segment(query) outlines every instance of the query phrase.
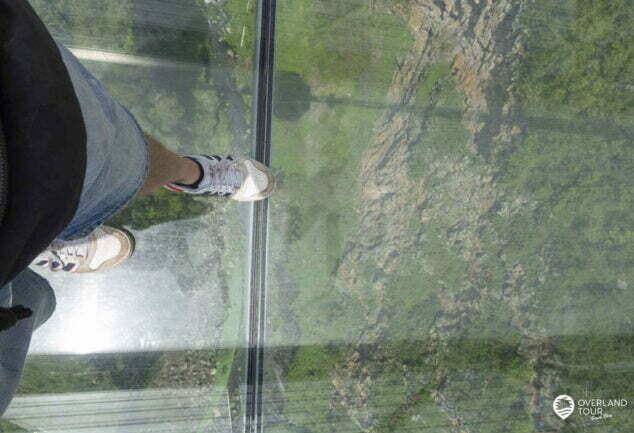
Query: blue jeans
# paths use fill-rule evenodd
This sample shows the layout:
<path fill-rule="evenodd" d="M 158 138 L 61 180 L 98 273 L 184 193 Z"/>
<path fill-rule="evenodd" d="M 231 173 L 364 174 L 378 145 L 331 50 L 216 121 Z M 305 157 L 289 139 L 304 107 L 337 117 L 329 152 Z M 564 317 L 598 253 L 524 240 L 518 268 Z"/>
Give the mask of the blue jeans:
<path fill-rule="evenodd" d="M 87 136 L 87 164 L 83 187 L 78 209 L 70 223 L 57 238 L 64 240 L 76 239 L 87 235 L 131 201 L 143 184 L 149 170 L 149 150 L 141 129 L 131 113 L 111 98 L 95 77 L 91 75 L 67 49 L 58 44 L 64 62 L 68 70 L 83 115 Z M 7 331 L 0 333 L 0 416 L 5 411 L 17 388 L 33 331 L 51 316 L 55 308 L 55 297 L 47 281 L 28 269 L 18 275 L 14 281 L 0 288 L 0 306 L 5 308 L 18 304 L 32 309 L 34 314 L 31 318 L 19 321 L 17 325 Z"/>
<path fill-rule="evenodd" d="M 11 307 L 12 305 L 12 287 L 11 283 L 9 283 L 4 286 L 0 288 L 0 307 L 5 308 Z"/>
<path fill-rule="evenodd" d="M 21 320 L 13 327 L 8 330 L 0 332 L 0 418 L 11 401 L 19 383 L 33 332 L 51 317 L 56 307 L 56 302 L 54 292 L 46 280 L 32 271 L 27 269 L 18 275 L 12 283 L 15 289 L 14 298 L 14 304 L 21 305 L 31 309 L 34 313 L 30 318 Z M 9 292 L 6 285 L 0 291 L 0 297 Z"/>
<path fill-rule="evenodd" d="M 86 174 L 83 180 L 83 188 L 78 208 L 72 220 L 58 238 L 64 240 L 76 239 L 87 235 L 130 202 L 143 184 L 149 169 L 149 150 L 142 131 L 133 115 L 125 108 L 111 98 L 101 84 L 76 58 L 69 50 L 58 43 L 59 49 L 70 76 L 83 115 L 87 137 L 87 161 Z"/>

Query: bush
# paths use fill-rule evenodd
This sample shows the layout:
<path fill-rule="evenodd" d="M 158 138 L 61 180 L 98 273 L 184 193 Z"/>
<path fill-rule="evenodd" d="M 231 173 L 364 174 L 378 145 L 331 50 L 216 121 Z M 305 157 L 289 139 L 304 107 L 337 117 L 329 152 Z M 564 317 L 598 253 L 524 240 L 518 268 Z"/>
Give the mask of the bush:
<path fill-rule="evenodd" d="M 526 61 L 522 73 L 520 91 L 528 99 L 555 108 L 569 107 L 573 112 L 591 116 L 625 118 L 634 115 L 634 20 L 634 2 L 619 0 L 546 0 L 537 3 L 526 15 L 526 24 L 529 30 Z"/>
<path fill-rule="evenodd" d="M 177 194 L 165 190 L 136 200 L 128 207 L 109 221 L 109 225 L 120 226 L 124 225 L 136 230 L 141 230 L 151 226 L 166 222 L 192 218 L 211 211 L 213 208 L 211 204 L 204 204 L 194 200 L 191 196 L 183 194 Z"/>

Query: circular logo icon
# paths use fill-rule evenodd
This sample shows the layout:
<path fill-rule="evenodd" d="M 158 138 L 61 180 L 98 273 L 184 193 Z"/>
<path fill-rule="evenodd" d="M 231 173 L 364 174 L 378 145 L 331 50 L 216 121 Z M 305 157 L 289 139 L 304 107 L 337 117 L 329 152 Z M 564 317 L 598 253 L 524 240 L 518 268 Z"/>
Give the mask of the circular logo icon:
<path fill-rule="evenodd" d="M 575 406 L 574 400 L 570 396 L 566 395 L 558 395 L 553 402 L 553 409 L 557 416 L 558 416 L 563 420 L 570 416 L 574 410 Z"/>

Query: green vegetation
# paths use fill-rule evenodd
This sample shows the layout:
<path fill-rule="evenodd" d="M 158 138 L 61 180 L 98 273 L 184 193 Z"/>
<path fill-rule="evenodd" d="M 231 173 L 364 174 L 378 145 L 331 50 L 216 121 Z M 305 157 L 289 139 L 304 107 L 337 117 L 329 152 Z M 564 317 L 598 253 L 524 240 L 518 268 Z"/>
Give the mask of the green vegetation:
<path fill-rule="evenodd" d="M 136 230 L 141 230 L 162 223 L 169 221 L 175 221 L 185 219 L 190 219 L 212 211 L 213 207 L 211 204 L 195 201 L 191 196 L 179 195 L 171 193 L 167 191 L 159 191 L 158 193 L 138 199 L 133 205 L 123 209 L 121 213 L 112 218 L 108 223 L 114 226 L 121 226 L 125 225 Z"/>
<path fill-rule="evenodd" d="M 190 8 L 180 8 L 168 5 L 172 10 L 159 11 L 155 3 L 129 0 L 114 0 L 106 2 L 88 2 L 80 0 L 31 0 L 32 4 L 51 32 L 68 46 L 125 53 L 199 63 L 205 63 L 208 57 L 206 50 L 206 22 L 201 8 L 202 2 L 191 2 Z"/>
<path fill-rule="evenodd" d="M 96 40 L 99 40 L 99 49 L 121 50 L 128 51 L 134 46 L 133 37 L 133 2 L 129 0 L 116 0 L 96 3 L 79 0 L 29 0 L 38 14 L 53 34 L 64 35 L 67 43 L 71 45 L 85 47 L 94 47 Z M 107 39 L 100 35 L 108 35 Z"/>
<path fill-rule="evenodd" d="M 357 179 L 365 151 L 373 146 L 376 123 L 386 107 L 381 105 L 394 71 L 394 60 L 407 53 L 409 30 L 355 2 L 312 4 L 283 5 L 278 12 L 281 38 L 277 45 L 278 70 L 296 72 L 311 86 L 311 109 L 294 122 L 276 119 L 273 130 L 273 164 L 284 172 L 282 186 L 273 203 L 272 220 L 283 224 L 272 226 L 269 343 L 274 346 L 296 340 L 298 347 L 293 352 L 271 349 L 285 368 L 288 384 L 314 383 L 301 399 L 289 399 L 286 412 L 292 423 L 318 431 L 356 430 L 346 420 L 364 420 L 363 407 L 377 416 L 372 431 L 396 431 L 419 427 L 438 432 L 449 420 L 428 397 L 436 387 L 444 387 L 445 397 L 466 424 L 486 425 L 489 431 L 532 432 L 536 427 L 528 414 L 526 386 L 534 380 L 536 366 L 522 353 L 524 338 L 511 324 L 516 314 L 502 298 L 488 299 L 461 337 L 439 343 L 429 339 L 429 330 L 449 295 L 460 292 L 472 277 L 474 264 L 464 257 L 464 244 L 451 240 L 453 224 L 469 217 L 471 203 L 459 203 L 466 185 L 454 184 L 456 176 L 468 175 L 476 182 L 495 173 L 494 193 L 500 198 L 473 234 L 484 250 L 479 255 L 479 284 L 501 297 L 508 288 L 509 264 L 519 264 L 524 271 L 523 284 L 532 293 L 531 306 L 547 335 L 565 335 L 551 341 L 564 366 L 558 372 L 561 382 L 557 390 L 579 396 L 586 385 L 599 397 L 617 395 L 632 396 L 626 385 L 632 377 L 623 365 L 632 362 L 631 326 L 633 266 L 632 137 L 627 127 L 612 127 L 618 122 L 631 124 L 631 46 L 626 41 L 633 27 L 630 2 L 578 4 L 574 12 L 557 12 L 566 5 L 538 1 L 523 23 L 530 37 L 526 60 L 522 63 L 519 93 L 529 117 L 526 140 L 509 150 L 504 166 L 490 167 L 469 149 L 470 134 L 463 120 L 464 96 L 455 84 L 447 58 L 428 68 L 418 87 L 414 109 L 423 111 L 432 89 L 441 86 L 437 105 L 426 117 L 425 131 L 419 142 L 413 143 L 407 169 L 411 177 L 425 182 L 431 216 L 425 222 L 420 250 L 403 253 L 385 284 L 385 295 L 379 300 L 369 291 L 359 301 L 339 285 L 337 269 L 357 231 L 360 189 Z M 336 375 L 345 373 L 358 334 L 371 331 L 364 313 L 380 303 L 390 315 L 374 357 L 363 362 L 375 384 L 363 406 L 359 401 L 344 402 L 330 396 Z M 372 260 L 361 259 L 354 267 L 362 291 L 380 277 Z M 292 99 L 293 89 L 278 85 L 276 98 L 283 104 Z M 578 69 L 573 65 L 599 58 L 600 68 Z M 615 414 L 615 428 L 628 428 L 627 414 Z M 387 384 L 405 371 L 411 383 Z M 357 43 L 380 36 L 385 39 L 372 41 L 375 52 Z M 421 232 L 421 222 L 411 221 L 412 237 Z M 469 194 L 487 194 L 477 182 Z M 385 414 L 383 394 L 395 409 Z M 453 169 L 451 176 L 438 169 L 446 165 Z M 496 400 L 497 415 L 486 409 Z M 562 19 L 575 21 L 562 28 Z"/>
<path fill-rule="evenodd" d="M 173 351 L 165 353 L 153 352 L 81 355 L 46 355 L 32 356 L 28 358 L 23 377 L 18 390 L 18 394 L 35 394 L 122 390 L 173 387 L 178 384 L 183 387 L 199 385 L 194 383 L 202 378 L 207 378 L 209 387 L 216 380 L 211 373 L 212 368 L 217 368 L 227 356 L 228 351 L 221 350 L 215 351 L 204 350 L 202 351 Z"/>
<path fill-rule="evenodd" d="M 100 372 L 95 370 L 86 357 L 76 356 L 66 358 L 62 360 L 57 357 L 44 357 L 30 358 L 25 367 L 25 371 L 17 392 L 19 394 L 84 392 L 93 391 L 101 391 L 117 389 L 106 372 Z"/>
<path fill-rule="evenodd" d="M 530 32 L 528 40 L 527 55 L 521 83 L 522 93 L 536 103 L 545 103 L 553 109 L 594 116 L 631 120 L 634 113 L 634 47 L 631 42 L 634 38 L 634 30 L 631 24 L 634 20 L 634 5 L 631 1 L 613 0 L 546 0 L 534 3 L 526 16 L 527 26 Z"/>
<path fill-rule="evenodd" d="M 23 429 L 16 425 L 10 422 L 6 421 L 0 420 L 0 433 L 27 433 L 27 430 Z"/>
<path fill-rule="evenodd" d="M 611 141 L 592 137 L 578 137 L 573 134 L 537 133 L 528 138 L 524 146 L 512 156 L 511 165 L 504 181 L 517 194 L 528 194 L 538 204 L 533 212 L 523 214 L 505 222 L 507 226 L 500 228 L 513 234 L 505 250 L 508 256 L 518 260 L 530 261 L 541 255 L 547 257 L 550 264 L 557 269 L 557 276 L 553 276 L 548 296 L 554 300 L 574 293 L 578 301 L 589 307 L 581 322 L 609 313 L 603 309 L 608 306 L 615 318 L 623 318 L 627 310 L 617 311 L 630 305 L 634 300 L 621 282 L 632 281 L 634 266 L 634 217 L 631 211 L 634 207 L 634 198 L 628 193 L 634 186 L 631 170 L 634 165 L 634 156 L 631 151 L 631 143 L 624 139 Z M 609 327 L 610 319 L 594 321 L 595 326 L 601 324 L 600 331 L 609 333 L 620 330 Z M 568 321 L 571 330 L 582 324 Z"/>
<path fill-rule="evenodd" d="M 631 126 L 634 113 L 634 53 L 631 42 L 634 17 L 634 3 L 613 1 L 593 2 L 580 0 L 560 2 L 538 2 L 529 14 L 529 47 L 519 92 L 525 99 L 528 112 L 555 119 L 550 125 L 569 124 L 568 130 L 534 121 L 530 136 L 510 158 L 509 166 L 501 179 L 501 185 L 516 196 L 528 197 L 535 204 L 531 210 L 507 219 L 495 218 L 496 229 L 509 240 L 504 251 L 510 259 L 522 262 L 539 290 L 540 319 L 548 331 L 557 337 L 554 344 L 563 362 L 561 390 L 572 395 L 583 395 L 589 388 L 593 395 L 606 398 L 619 395 L 633 397 L 627 385 L 634 379 L 632 370 L 624 367 L 633 360 L 632 324 L 631 320 L 634 297 L 631 290 L 634 273 L 633 167 Z M 632 422 L 624 412 L 614 411 L 613 431 L 626 431 L 632 428 Z M 536 280 L 545 260 L 550 268 L 542 285 Z"/>

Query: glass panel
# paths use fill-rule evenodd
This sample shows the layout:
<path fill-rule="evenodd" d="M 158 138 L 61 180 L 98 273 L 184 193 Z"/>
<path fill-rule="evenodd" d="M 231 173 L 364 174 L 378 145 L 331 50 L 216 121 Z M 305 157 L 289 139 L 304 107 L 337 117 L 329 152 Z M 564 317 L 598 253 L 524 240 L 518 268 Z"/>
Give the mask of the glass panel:
<path fill-rule="evenodd" d="M 634 346 L 632 312 L 634 301 L 634 166 L 633 3 L 620 1 L 551 0 L 521 1 L 298 0 L 278 2 L 272 164 L 281 173 L 278 193 L 271 201 L 264 400 L 266 430 L 273 432 L 460 432 L 633 431 Z M 552 410 L 556 396 L 570 395 L 556 404 L 565 421 Z"/>
<path fill-rule="evenodd" d="M 125 265 L 108 272 L 81 276 L 43 273 L 57 293 L 57 312 L 35 335 L 19 392 L 5 417 L 29 431 L 138 431 L 225 431 L 241 419 L 246 329 L 250 205 L 179 195 L 166 191 L 138 200 L 108 224 L 131 229 L 136 237 L 136 253 Z M 65 44 L 104 85 L 115 98 L 133 112 L 144 130 L 180 154 L 219 153 L 249 154 L 251 147 L 251 114 L 256 3 L 240 1 L 118 0 L 105 2 L 82 0 L 31 0 L 35 8 L 57 40 Z"/>

